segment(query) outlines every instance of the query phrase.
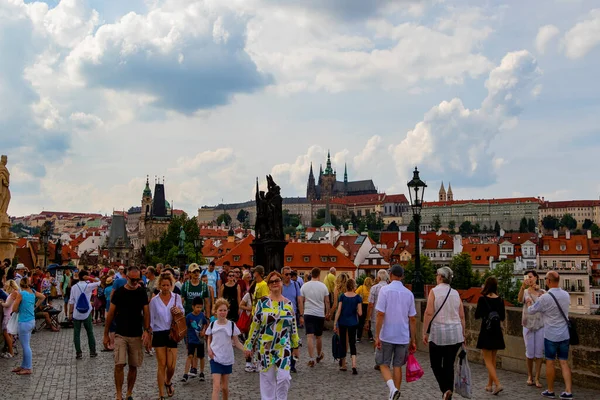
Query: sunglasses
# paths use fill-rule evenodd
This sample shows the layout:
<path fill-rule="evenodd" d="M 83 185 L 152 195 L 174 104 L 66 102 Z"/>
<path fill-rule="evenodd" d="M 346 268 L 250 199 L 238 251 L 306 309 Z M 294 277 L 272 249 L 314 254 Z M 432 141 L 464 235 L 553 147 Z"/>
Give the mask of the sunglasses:
<path fill-rule="evenodd" d="M 131 283 L 138 283 L 141 279 L 139 278 L 128 278 Z"/>
<path fill-rule="evenodd" d="M 285 276 L 291 276 L 291 273 L 284 273 L 286 274 L 282 274 Z"/>
<path fill-rule="evenodd" d="M 272 284 L 276 284 L 281 282 L 281 279 L 274 279 L 276 280 L 271 280 L 267 283 Z"/>
<path fill-rule="evenodd" d="M 229 275 L 227 276 L 229 277 L 235 277 L 235 275 L 231 274 Z"/>

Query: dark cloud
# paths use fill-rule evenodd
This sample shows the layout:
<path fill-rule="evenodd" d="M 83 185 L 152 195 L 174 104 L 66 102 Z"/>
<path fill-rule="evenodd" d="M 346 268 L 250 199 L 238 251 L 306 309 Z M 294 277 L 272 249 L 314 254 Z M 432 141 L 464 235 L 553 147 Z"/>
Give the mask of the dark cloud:
<path fill-rule="evenodd" d="M 82 58 L 81 71 L 90 85 L 149 94 L 156 97 L 155 106 L 188 114 L 203 109 L 208 109 L 227 104 L 233 95 L 240 93 L 251 93 L 261 89 L 273 81 L 271 76 L 258 71 L 257 67 L 245 50 L 245 22 L 225 17 L 223 38 L 219 37 L 214 38 L 214 31 L 209 31 L 207 36 L 193 35 L 186 32 L 191 27 L 177 26 L 181 36 L 168 51 L 157 47 L 155 42 L 165 39 L 158 34 L 156 40 L 144 40 L 136 45 L 134 51 L 122 51 L 128 40 L 136 41 L 127 36 L 132 34 L 126 30 L 120 31 L 107 39 L 105 35 L 112 35 L 101 31 L 96 34 L 97 44 L 106 41 L 106 46 L 98 62 Z M 120 25 L 127 24 L 129 21 L 121 20 Z"/>
<path fill-rule="evenodd" d="M 384 8 L 390 5 L 403 3 L 408 4 L 417 2 L 413 0 L 266 0 L 270 3 L 283 6 L 289 6 L 308 9 L 312 9 L 316 11 L 325 13 L 336 18 L 347 20 L 355 20 L 366 19 L 379 14 Z"/>

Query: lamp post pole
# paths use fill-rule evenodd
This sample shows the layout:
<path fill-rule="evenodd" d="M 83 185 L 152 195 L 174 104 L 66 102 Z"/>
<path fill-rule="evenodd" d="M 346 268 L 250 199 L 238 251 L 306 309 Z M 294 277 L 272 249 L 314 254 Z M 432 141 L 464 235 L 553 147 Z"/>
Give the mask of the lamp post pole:
<path fill-rule="evenodd" d="M 421 212 L 423 201 L 424 191 L 427 186 L 420 178 L 418 169 L 415 167 L 412 180 L 407 183 L 411 204 L 415 228 L 415 268 L 412 286 L 414 297 L 419 299 L 424 298 L 424 278 L 421 270 L 420 249 L 420 232 Z"/>
<path fill-rule="evenodd" d="M 195 262 L 198 263 L 198 252 L 200 244 L 200 239 L 198 238 L 194 240 L 195 258 Z"/>

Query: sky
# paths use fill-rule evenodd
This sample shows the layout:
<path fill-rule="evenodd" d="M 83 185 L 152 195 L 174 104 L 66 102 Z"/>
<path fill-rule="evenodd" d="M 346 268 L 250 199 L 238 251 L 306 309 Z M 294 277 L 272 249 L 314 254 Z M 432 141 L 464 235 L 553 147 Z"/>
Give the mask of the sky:
<path fill-rule="evenodd" d="M 286 197 L 304 196 L 311 162 L 316 172 L 329 151 L 341 181 L 346 163 L 350 180 L 373 179 L 380 193 L 403 193 L 416 165 L 427 184 L 426 200 L 436 200 L 440 182 L 451 183 L 455 199 L 542 196 L 548 200 L 599 199 L 600 181 L 594 164 L 600 149 L 600 4 L 594 0 L 530 0 L 526 2 L 483 0 L 50 0 L 44 1 L 0 0 L 0 153 L 7 154 L 12 198 L 8 212 L 15 217 L 45 210 L 108 213 L 140 205 L 146 178 L 165 180 L 167 200 L 194 216 L 199 206 L 252 200 L 257 176 L 264 189 L 266 175 L 271 173 Z"/>

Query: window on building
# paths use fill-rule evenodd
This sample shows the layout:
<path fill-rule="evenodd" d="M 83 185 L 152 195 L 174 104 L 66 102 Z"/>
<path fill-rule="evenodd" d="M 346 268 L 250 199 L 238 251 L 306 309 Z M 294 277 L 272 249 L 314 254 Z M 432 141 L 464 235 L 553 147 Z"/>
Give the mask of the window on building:
<path fill-rule="evenodd" d="M 577 300 L 577 302 L 578 306 L 582 306 L 583 304 L 583 299 L 582 297 L 578 297 Z"/>
<path fill-rule="evenodd" d="M 321 258 L 321 262 L 323 262 L 323 263 L 327 262 L 327 258 L 326 256 L 322 256 Z"/>
<path fill-rule="evenodd" d="M 292 261 L 292 256 L 287 256 L 286 258 L 286 262 L 288 262 L 288 263 Z"/>
<path fill-rule="evenodd" d="M 548 263 L 547 260 L 544 260 L 543 263 L 544 268 L 547 268 L 548 267 Z"/>
<path fill-rule="evenodd" d="M 600 293 L 595 293 L 594 300 L 595 298 L 595 303 L 596 305 L 600 305 Z"/>
<path fill-rule="evenodd" d="M 233 256 L 233 260 L 234 262 L 238 262 L 240 260 L 240 256 Z"/>
<path fill-rule="evenodd" d="M 304 257 L 303 259 L 305 263 L 311 262 L 310 261 L 310 256 L 304 256 Z"/>
<path fill-rule="evenodd" d="M 333 256 L 331 258 L 330 256 L 330 261 L 334 263 L 337 261 L 337 257 Z"/>

